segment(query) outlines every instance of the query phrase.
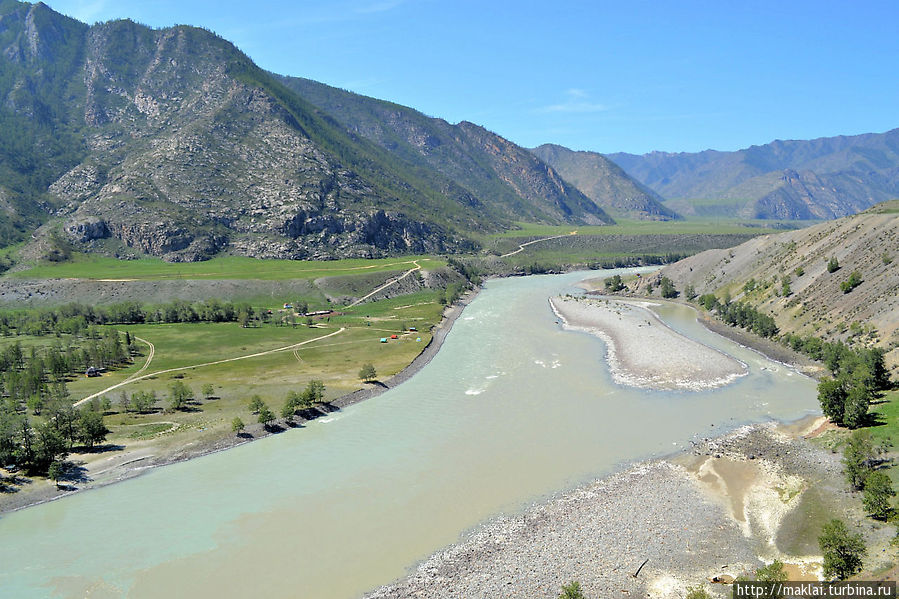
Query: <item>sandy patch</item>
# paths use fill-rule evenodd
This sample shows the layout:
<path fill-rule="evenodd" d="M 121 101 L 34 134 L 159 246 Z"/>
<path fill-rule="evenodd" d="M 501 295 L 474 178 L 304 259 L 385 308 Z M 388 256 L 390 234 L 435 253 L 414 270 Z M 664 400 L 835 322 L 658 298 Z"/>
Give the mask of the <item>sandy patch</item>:
<path fill-rule="evenodd" d="M 558 297 L 550 299 L 551 307 L 568 328 L 589 332 L 603 339 L 607 347 L 607 358 L 613 379 L 617 384 L 657 389 L 701 390 L 725 385 L 748 373 L 748 367 L 743 363 L 719 351 L 685 337 L 664 324 L 645 302 L 636 302 L 608 299 Z"/>

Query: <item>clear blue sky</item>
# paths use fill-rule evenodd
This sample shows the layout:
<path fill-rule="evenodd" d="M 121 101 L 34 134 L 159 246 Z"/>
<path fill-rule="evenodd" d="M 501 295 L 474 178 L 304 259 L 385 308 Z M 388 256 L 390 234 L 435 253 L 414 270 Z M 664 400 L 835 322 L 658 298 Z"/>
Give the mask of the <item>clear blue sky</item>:
<path fill-rule="evenodd" d="M 469 119 L 523 146 L 550 142 L 600 152 L 696 151 L 708 148 L 731 150 L 771 141 L 884 131 L 899 127 L 899 2 L 831 1 L 631 1 L 351 0 L 311 1 L 264 0 L 46 0 L 52 8 L 90 23 L 125 17 L 156 27 L 181 24 L 206 26 L 237 45 L 262 67 L 282 74 L 306 77 L 367 95 L 398 102 L 452 122 Z"/>

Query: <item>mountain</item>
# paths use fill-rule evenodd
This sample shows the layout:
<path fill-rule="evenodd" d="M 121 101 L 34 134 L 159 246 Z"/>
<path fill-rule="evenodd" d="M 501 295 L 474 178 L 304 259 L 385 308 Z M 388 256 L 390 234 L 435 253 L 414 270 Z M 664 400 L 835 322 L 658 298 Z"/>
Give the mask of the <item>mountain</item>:
<path fill-rule="evenodd" d="M 562 220 L 572 217 L 572 211 L 584 218 L 594 218 L 597 224 L 613 222 L 601 209 L 597 210 L 585 196 L 545 163 L 531 155 L 528 151 L 477 125 L 464 121 L 455 125 L 438 118 L 429 117 L 411 108 L 346 91 L 304 78 L 280 77 L 281 82 L 312 104 L 332 116 L 354 134 L 369 140 L 402 159 L 421 168 L 436 170 L 507 218 L 526 221 L 550 217 Z"/>
<path fill-rule="evenodd" d="M 44 5 L 0 0 L 0 232 L 8 243 L 25 237 L 42 221 L 31 249 L 73 244 L 78 248 L 123 256 L 148 254 L 174 261 L 199 260 L 223 251 L 257 257 L 306 258 L 366 257 L 394 253 L 453 251 L 473 247 L 467 233 L 501 230 L 524 218 L 537 222 L 602 224 L 612 219 L 545 165 L 510 143 L 474 125 L 459 125 L 471 141 L 468 146 L 482 149 L 469 162 L 490 186 L 465 185 L 464 160 L 458 173 L 447 174 L 418 157 L 372 142 L 285 85 L 284 80 L 260 69 L 230 43 L 201 28 L 182 26 L 156 30 L 124 20 L 89 26 L 59 14 Z"/>
<path fill-rule="evenodd" d="M 645 220 L 669 220 L 681 218 L 675 211 L 663 205 L 663 199 L 655 192 L 631 178 L 616 164 L 601 154 L 593 152 L 576 151 L 554 144 L 545 144 L 530 150 L 539 158 L 551 166 L 565 179 L 573 184 L 598 205 L 616 217 L 624 217 Z"/>
<path fill-rule="evenodd" d="M 696 153 L 674 153 L 654 152 L 643 155 L 620 153 L 607 155 L 630 175 L 667 199 L 666 205 L 684 214 L 737 216 L 751 218 L 800 219 L 830 219 L 852 214 L 878 203 L 899 196 L 899 128 L 884 133 L 824 138 L 805 141 L 779 141 L 734 152 L 707 151 Z"/>
<path fill-rule="evenodd" d="M 899 201 L 891 201 L 876 206 L 858 214 L 784 233 L 757 237 L 731 249 L 709 250 L 664 267 L 656 278 L 667 275 L 681 291 L 692 284 L 698 294 L 715 293 L 720 298 L 728 295 L 735 300 L 745 300 L 773 316 L 781 332 L 818 336 L 827 340 L 876 345 L 892 351 L 886 355 L 890 364 L 899 365 Z M 841 285 L 849 279 L 853 272 L 858 273 L 862 283 L 847 292 Z M 826 265 L 832 257 L 837 259 L 839 269 L 830 273 Z M 789 293 L 785 296 L 783 282 L 788 281 Z"/>

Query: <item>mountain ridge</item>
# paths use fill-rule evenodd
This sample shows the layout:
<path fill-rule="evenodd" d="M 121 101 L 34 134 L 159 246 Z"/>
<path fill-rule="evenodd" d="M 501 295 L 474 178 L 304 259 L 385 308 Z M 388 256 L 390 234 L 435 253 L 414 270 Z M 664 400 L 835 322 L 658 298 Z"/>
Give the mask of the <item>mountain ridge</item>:
<path fill-rule="evenodd" d="M 455 125 L 441 119 L 427 116 L 417 110 L 394 103 L 357 94 L 305 78 L 278 76 L 285 84 L 313 104 L 332 115 L 351 131 L 411 161 L 437 170 L 475 195 L 493 197 L 498 209 L 510 218 L 525 220 L 531 216 L 527 203 L 544 205 L 544 209 L 561 217 L 567 212 L 566 206 L 572 205 L 583 211 L 591 210 L 588 198 L 558 175 L 554 169 L 544 161 L 536 160 L 524 149 L 476 124 L 464 120 Z M 600 211 L 596 216 L 596 224 L 611 221 L 599 206 Z"/>
<path fill-rule="evenodd" d="M 642 220 L 670 220 L 682 218 L 678 213 L 663 204 L 663 198 L 650 189 L 630 177 L 616 164 L 601 154 L 593 152 L 575 151 L 556 144 L 544 144 L 530 150 L 539 158 L 552 166 L 565 178 L 571 182 L 601 207 L 615 216 L 634 218 Z"/>
<path fill-rule="evenodd" d="M 683 213 L 701 215 L 710 209 L 734 216 L 760 218 L 830 219 L 858 212 L 878 203 L 899 196 L 899 128 L 881 133 L 868 133 L 850 136 L 822 137 L 810 140 L 779 140 L 732 152 L 710 150 L 694 153 L 654 152 L 642 155 L 615 153 L 607 155 L 634 178 L 666 198 L 666 205 Z"/>
<path fill-rule="evenodd" d="M 80 249 L 120 256 L 152 255 L 175 261 L 203 259 L 222 251 L 257 257 L 306 258 L 367 257 L 387 254 L 456 251 L 475 247 L 467 233 L 506 230 L 522 212 L 536 222 L 600 224 L 612 221 L 606 214 L 537 159 L 525 178 L 494 174 L 495 184 L 508 197 L 522 196 L 514 209 L 473 191 L 429 164 L 388 150 L 353 131 L 261 69 L 231 43 L 202 28 L 186 26 L 152 29 L 125 19 L 88 26 L 42 5 L 6 0 L 0 5 L 0 64 L 8 65 L 0 76 L 0 122 L 8 126 L 0 136 L 0 209 L 0 230 L 25 236 L 35 225 L 45 222 L 29 245 L 33 256 L 49 255 L 48 246 L 69 243 Z M 523 150 L 481 128 L 470 135 L 510 152 Z M 543 189 L 560 191 L 548 201 L 538 202 Z M 57 137 L 58 147 L 40 141 Z"/>

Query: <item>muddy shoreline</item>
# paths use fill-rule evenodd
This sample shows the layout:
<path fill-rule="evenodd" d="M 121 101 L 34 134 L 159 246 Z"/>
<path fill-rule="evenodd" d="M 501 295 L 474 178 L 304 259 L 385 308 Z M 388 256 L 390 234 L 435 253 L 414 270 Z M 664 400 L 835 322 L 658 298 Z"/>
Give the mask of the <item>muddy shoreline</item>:
<path fill-rule="evenodd" d="M 152 454 L 126 453 L 112 458 L 121 457 L 120 463 L 110 465 L 102 471 L 103 479 L 78 483 L 62 482 L 69 490 L 57 490 L 54 484 L 40 479 L 32 480 L 29 487 L 3 496 L 4 501 L 0 507 L 0 515 L 56 500 L 78 493 L 120 482 L 143 474 L 153 469 L 224 451 L 231 448 L 284 432 L 332 412 L 378 396 L 408 380 L 428 364 L 439 351 L 446 337 L 463 310 L 481 292 L 479 287 L 465 294 L 457 303 L 445 309 L 441 322 L 432 330 L 432 338 L 411 363 L 389 379 L 343 395 L 318 408 L 312 408 L 299 413 L 293 426 L 285 425 L 279 420 L 280 427 L 272 431 L 255 426 L 252 433 L 200 439 L 170 454 L 158 456 Z M 75 454 L 77 462 L 78 457 L 92 454 Z"/>

